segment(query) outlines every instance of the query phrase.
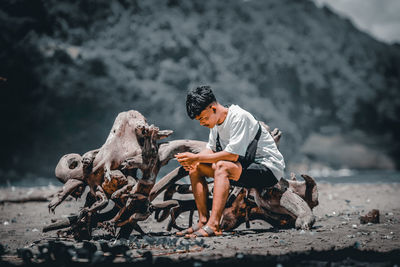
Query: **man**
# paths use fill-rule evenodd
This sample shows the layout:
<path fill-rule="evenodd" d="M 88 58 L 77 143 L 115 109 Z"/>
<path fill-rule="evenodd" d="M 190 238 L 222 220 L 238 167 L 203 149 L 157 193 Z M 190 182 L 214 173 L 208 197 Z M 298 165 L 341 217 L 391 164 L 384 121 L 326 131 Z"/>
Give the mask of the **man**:
<path fill-rule="evenodd" d="M 209 140 L 206 149 L 197 154 L 187 152 L 175 155 L 178 161 L 189 173 L 195 200 L 199 215 L 198 224 L 183 231 L 176 234 L 206 237 L 222 234 L 219 224 L 229 194 L 230 182 L 240 186 L 260 188 L 274 186 L 282 176 L 285 165 L 284 160 L 269 132 L 248 112 L 236 105 L 225 107 L 218 102 L 209 86 L 200 86 L 188 92 L 186 103 L 187 112 L 190 118 L 198 120 L 202 126 L 210 128 Z M 204 177 L 214 177 L 213 203 L 210 218 L 207 206 L 208 188 Z"/>

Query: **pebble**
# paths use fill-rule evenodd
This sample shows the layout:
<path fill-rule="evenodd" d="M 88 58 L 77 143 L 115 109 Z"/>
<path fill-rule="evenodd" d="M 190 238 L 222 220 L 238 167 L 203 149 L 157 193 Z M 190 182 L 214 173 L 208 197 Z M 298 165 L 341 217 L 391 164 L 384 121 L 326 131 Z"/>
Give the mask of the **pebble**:
<path fill-rule="evenodd" d="M 239 259 L 243 259 L 244 257 L 245 256 L 241 253 L 237 253 L 239 254 L 236 254 L 236 258 Z"/>
<path fill-rule="evenodd" d="M 32 229 L 32 232 L 36 232 L 40 231 L 36 228 Z"/>
<path fill-rule="evenodd" d="M 357 225 L 355 224 L 353 224 L 352 227 L 353 229 L 357 229 Z"/>
<path fill-rule="evenodd" d="M 354 238 L 356 236 L 354 235 L 347 235 L 348 238 Z"/>
<path fill-rule="evenodd" d="M 303 234 L 305 234 L 305 232 L 306 231 L 302 230 L 298 233 Z"/>
<path fill-rule="evenodd" d="M 7 226 L 5 225 L 9 225 L 9 222 L 8 221 L 4 221 L 3 224 L 3 225 Z"/>

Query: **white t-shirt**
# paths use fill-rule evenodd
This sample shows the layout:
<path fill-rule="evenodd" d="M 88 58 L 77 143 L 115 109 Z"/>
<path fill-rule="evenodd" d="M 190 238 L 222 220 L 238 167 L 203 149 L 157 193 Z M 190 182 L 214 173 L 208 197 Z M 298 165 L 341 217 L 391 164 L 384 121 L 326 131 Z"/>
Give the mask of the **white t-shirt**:
<path fill-rule="evenodd" d="M 207 144 L 207 148 L 216 151 L 216 146 L 217 130 L 219 134 L 220 144 L 223 150 L 244 157 L 248 146 L 255 137 L 258 131 L 258 121 L 248 112 L 244 110 L 237 105 L 230 105 L 227 116 L 221 125 L 217 125 L 210 130 L 209 140 Z M 256 153 L 255 162 L 262 164 L 269 168 L 274 174 L 277 179 L 283 177 L 283 171 L 285 167 L 285 163 L 282 155 L 279 151 L 274 140 L 270 134 L 265 128 L 261 126 L 262 132 L 258 142 Z"/>

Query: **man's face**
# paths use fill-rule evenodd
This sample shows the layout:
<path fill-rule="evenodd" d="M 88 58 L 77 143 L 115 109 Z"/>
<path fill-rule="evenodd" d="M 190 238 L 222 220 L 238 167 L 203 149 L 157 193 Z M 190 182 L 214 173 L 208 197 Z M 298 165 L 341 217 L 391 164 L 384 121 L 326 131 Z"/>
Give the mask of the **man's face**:
<path fill-rule="evenodd" d="M 212 128 L 217 124 L 218 118 L 216 114 L 216 107 L 212 105 L 209 105 L 207 108 L 202 111 L 199 115 L 194 118 L 199 121 L 200 125 L 203 126 L 210 128 Z"/>

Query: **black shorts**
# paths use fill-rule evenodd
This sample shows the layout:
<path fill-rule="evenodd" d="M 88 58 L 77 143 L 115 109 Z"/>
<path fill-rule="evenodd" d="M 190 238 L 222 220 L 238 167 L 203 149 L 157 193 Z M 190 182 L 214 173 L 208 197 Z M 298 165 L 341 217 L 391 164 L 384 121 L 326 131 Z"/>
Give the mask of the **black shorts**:
<path fill-rule="evenodd" d="M 275 176 L 269 168 L 262 164 L 256 163 L 252 163 L 249 165 L 243 167 L 241 175 L 238 181 L 229 180 L 231 185 L 249 188 L 262 188 L 274 186 L 278 181 Z"/>

